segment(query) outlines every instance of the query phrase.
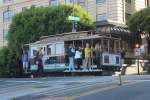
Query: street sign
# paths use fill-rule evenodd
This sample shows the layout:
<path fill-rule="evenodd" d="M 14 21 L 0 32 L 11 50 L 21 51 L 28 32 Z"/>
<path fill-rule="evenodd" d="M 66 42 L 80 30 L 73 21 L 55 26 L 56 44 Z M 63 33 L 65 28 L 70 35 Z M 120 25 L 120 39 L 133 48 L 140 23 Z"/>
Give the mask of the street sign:
<path fill-rule="evenodd" d="M 69 16 L 68 19 L 68 20 L 73 21 L 79 22 L 80 20 L 80 18 L 78 17 L 73 16 Z"/>

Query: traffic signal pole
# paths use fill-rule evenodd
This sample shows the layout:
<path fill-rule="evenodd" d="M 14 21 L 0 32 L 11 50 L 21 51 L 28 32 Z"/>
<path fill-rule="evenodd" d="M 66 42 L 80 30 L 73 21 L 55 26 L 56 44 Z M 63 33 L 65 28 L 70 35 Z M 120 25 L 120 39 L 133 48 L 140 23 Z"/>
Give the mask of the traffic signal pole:
<path fill-rule="evenodd" d="M 138 55 L 138 63 L 137 61 L 138 66 L 137 64 L 138 70 L 138 75 L 140 75 L 139 63 L 139 59 L 140 57 Z"/>
<path fill-rule="evenodd" d="M 80 19 L 79 17 L 75 17 L 74 5 L 75 1 L 76 0 L 73 0 L 73 8 L 72 15 L 68 17 L 68 20 L 72 22 L 72 32 L 76 32 L 77 30 L 76 31 L 77 27 L 77 23 L 81 20 Z"/>
<path fill-rule="evenodd" d="M 140 67 L 139 69 L 140 65 L 139 67 L 140 54 L 139 54 L 137 54 L 137 75 L 140 75 Z M 140 48 L 140 46 L 141 45 L 137 44 L 135 46 L 136 49 L 139 49 L 140 51 L 137 51 L 140 53 L 141 51 Z"/>

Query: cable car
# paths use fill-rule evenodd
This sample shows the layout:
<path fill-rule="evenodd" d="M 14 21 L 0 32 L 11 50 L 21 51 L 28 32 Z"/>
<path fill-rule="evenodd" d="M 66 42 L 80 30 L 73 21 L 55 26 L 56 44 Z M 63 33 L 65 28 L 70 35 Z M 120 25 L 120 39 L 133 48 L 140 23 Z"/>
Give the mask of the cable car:
<path fill-rule="evenodd" d="M 37 66 L 34 61 L 34 59 L 39 48 L 42 48 L 44 53 L 43 58 L 42 56 L 44 70 L 45 72 L 54 71 L 64 71 L 68 69 L 68 61 L 66 58 L 66 50 L 69 46 L 69 44 L 72 44 L 75 48 L 78 46 L 82 46 L 80 47 L 85 48 L 85 44 L 88 43 L 90 44 L 91 50 L 95 50 L 91 48 L 94 48 L 97 42 L 98 43 L 101 45 L 102 49 L 102 55 L 99 61 L 101 62 L 101 70 L 110 70 L 115 71 L 120 70 L 121 66 L 120 44 L 120 42 L 121 40 L 119 36 L 114 36 L 110 34 L 101 34 L 100 32 L 92 31 L 83 31 L 79 32 L 76 32 L 66 33 L 48 36 L 42 37 L 40 38 L 42 39 L 36 42 L 32 43 L 29 44 L 29 49 L 30 65 L 30 69 L 31 71 L 35 71 L 37 70 Z M 91 65 L 93 70 L 97 70 L 97 67 L 95 63 L 94 56 L 92 56 L 91 60 L 92 64 Z M 82 68 L 84 69 L 85 68 L 84 63 L 83 63 L 81 67 Z"/>

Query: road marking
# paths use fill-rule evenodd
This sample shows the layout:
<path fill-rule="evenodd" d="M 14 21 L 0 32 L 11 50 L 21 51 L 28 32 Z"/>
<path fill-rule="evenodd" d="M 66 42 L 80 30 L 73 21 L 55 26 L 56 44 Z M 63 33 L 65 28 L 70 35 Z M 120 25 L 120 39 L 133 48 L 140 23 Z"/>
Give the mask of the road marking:
<path fill-rule="evenodd" d="M 132 80 L 134 81 L 145 82 L 149 82 L 150 80 Z"/>

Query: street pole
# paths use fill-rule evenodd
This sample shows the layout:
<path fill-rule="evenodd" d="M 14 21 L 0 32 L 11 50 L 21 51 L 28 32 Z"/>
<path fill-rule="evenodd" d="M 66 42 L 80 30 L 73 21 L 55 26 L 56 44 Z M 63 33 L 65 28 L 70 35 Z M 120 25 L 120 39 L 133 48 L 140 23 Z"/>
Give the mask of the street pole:
<path fill-rule="evenodd" d="M 75 32 L 75 26 L 74 28 L 75 24 L 74 26 L 74 21 L 72 21 L 72 32 Z M 74 15 L 74 0 L 73 1 L 73 17 Z"/>
<path fill-rule="evenodd" d="M 117 84 L 121 86 L 122 85 L 122 81 L 121 74 L 117 75 L 119 76 L 119 84 Z"/>
<path fill-rule="evenodd" d="M 139 64 L 139 57 L 138 55 L 138 60 L 137 65 L 138 63 L 137 67 L 138 65 L 138 75 L 140 75 Z"/>
<path fill-rule="evenodd" d="M 137 53 L 136 57 L 137 55 L 137 72 L 138 70 L 137 75 L 140 75 L 139 62 L 141 52 L 140 45 L 138 44 L 136 44 L 135 47 Z"/>

